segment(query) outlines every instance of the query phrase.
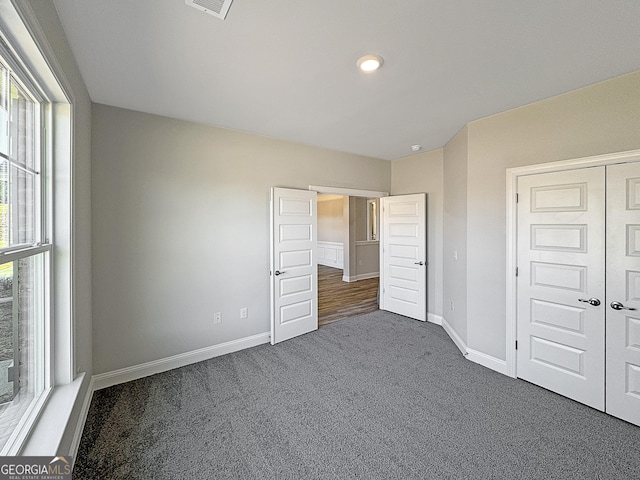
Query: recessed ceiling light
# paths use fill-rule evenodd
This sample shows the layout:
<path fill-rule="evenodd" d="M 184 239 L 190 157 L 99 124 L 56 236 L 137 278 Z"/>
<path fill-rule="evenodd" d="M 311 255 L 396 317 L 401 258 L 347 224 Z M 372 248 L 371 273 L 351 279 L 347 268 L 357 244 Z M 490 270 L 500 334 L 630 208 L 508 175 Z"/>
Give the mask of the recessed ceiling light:
<path fill-rule="evenodd" d="M 422 150 L 422 146 L 418 144 L 416 144 L 411 146 L 412 151 L 417 152 L 421 150 Z"/>
<path fill-rule="evenodd" d="M 358 59 L 357 64 L 358 68 L 364 72 L 369 73 L 374 71 L 378 69 L 383 65 L 383 58 L 377 55 L 369 54 L 363 56 Z"/>

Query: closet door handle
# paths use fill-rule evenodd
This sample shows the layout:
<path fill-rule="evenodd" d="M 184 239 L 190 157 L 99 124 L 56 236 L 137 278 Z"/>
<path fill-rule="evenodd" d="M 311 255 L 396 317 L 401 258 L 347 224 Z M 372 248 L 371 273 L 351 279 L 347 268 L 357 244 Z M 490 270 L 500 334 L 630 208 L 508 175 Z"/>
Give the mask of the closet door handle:
<path fill-rule="evenodd" d="M 283 271 L 276 270 L 275 273 L 276 276 L 278 276 L 285 273 L 287 272 Z"/>
<path fill-rule="evenodd" d="M 601 303 L 599 299 L 594 297 L 593 297 L 589 299 L 578 299 L 578 301 L 586 303 L 588 303 L 593 306 L 599 306 Z"/>
<path fill-rule="evenodd" d="M 610 305 L 611 308 L 615 310 L 629 310 L 633 311 L 637 309 L 636 308 L 630 307 L 626 307 L 620 302 L 616 301 L 612 301 Z"/>
<path fill-rule="evenodd" d="M 422 261 L 418 262 L 414 262 L 414 264 L 422 266 L 423 264 L 424 266 L 424 262 Z"/>

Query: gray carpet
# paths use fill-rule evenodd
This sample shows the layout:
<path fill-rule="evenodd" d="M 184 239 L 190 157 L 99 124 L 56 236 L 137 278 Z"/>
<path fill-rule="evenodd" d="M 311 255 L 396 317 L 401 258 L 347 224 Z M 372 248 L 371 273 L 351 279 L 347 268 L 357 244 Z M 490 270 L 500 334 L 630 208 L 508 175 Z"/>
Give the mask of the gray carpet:
<path fill-rule="evenodd" d="M 520 380 L 514 380 L 465 360 L 441 327 L 380 311 L 330 324 L 313 333 L 274 346 L 264 345 L 95 392 L 74 471 L 74 479 L 354 479 L 640 479 L 640 429 L 617 419 Z"/>

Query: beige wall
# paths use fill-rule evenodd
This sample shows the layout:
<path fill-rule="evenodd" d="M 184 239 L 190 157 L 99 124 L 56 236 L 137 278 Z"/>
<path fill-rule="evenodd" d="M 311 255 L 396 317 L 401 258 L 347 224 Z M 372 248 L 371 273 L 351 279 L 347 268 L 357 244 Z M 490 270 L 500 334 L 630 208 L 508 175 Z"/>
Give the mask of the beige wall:
<path fill-rule="evenodd" d="M 437 306 L 434 313 L 440 314 L 468 347 L 498 359 L 505 359 L 506 201 L 506 168 L 555 161 L 640 148 L 640 71 L 516 109 L 472 122 L 463 128 L 443 149 L 392 161 L 392 195 L 427 191 L 429 206 L 429 258 L 441 262 L 429 276 L 429 312 L 435 300 Z"/>
<path fill-rule="evenodd" d="M 330 200 L 322 200 L 322 195 L 319 195 L 317 204 L 318 224 L 318 241 L 343 243 L 344 235 L 343 202 L 342 197 Z"/>
<path fill-rule="evenodd" d="M 500 359 L 505 359 L 505 338 L 506 198 L 506 168 L 556 161 L 640 148 L 640 71 L 630 74 L 468 124 L 467 211 L 468 269 L 467 286 L 468 312 L 467 327 L 469 347 Z M 445 259 L 449 253 L 448 245 L 445 249 Z"/>
<path fill-rule="evenodd" d="M 368 218 L 368 199 L 364 197 L 354 197 L 355 207 L 355 238 L 356 278 L 361 278 L 379 273 L 379 242 L 368 242 L 368 233 L 367 228 Z"/>
<path fill-rule="evenodd" d="M 98 105 L 94 109 L 94 227 L 95 303 L 94 365 L 99 373 L 266 331 L 268 327 L 268 278 L 262 275 L 268 269 L 267 244 L 267 193 L 270 185 L 304 188 L 313 184 L 380 190 L 397 194 L 426 192 L 428 197 L 428 312 L 445 318 L 469 347 L 500 359 L 505 359 L 505 168 L 640 148 L 640 73 L 635 73 L 470 123 L 442 149 L 388 162 L 315 148 Z M 214 311 L 223 311 L 223 326 L 212 326 L 210 317 Z M 236 310 L 248 305 L 251 317 L 240 322 Z M 225 251 L 231 245 L 245 246 L 246 256 Z M 186 328 L 177 328 L 172 324 L 186 315 Z"/>
<path fill-rule="evenodd" d="M 356 253 L 357 267 L 356 272 L 357 278 L 362 279 L 367 276 L 370 277 L 379 274 L 379 259 L 380 255 L 379 250 L 379 243 L 377 242 L 356 243 Z"/>
<path fill-rule="evenodd" d="M 363 197 L 356 197 L 355 200 L 356 231 L 355 237 L 355 241 L 366 241 L 368 236 L 367 227 L 367 198 Z"/>
<path fill-rule="evenodd" d="M 444 196 L 443 173 L 443 149 L 433 150 L 393 161 L 391 169 L 392 173 L 391 194 L 396 195 L 418 193 L 427 193 L 427 254 L 428 258 L 427 287 L 428 294 L 427 303 L 428 312 L 433 315 L 443 316 L 443 258 L 442 254 L 443 244 L 443 200 Z"/>
<path fill-rule="evenodd" d="M 442 252 L 444 268 L 444 318 L 449 325 L 466 344 L 467 341 L 467 250 L 468 246 L 467 225 L 467 193 L 468 173 L 467 169 L 468 145 L 468 130 L 466 126 L 444 147 L 444 239 Z"/>
<path fill-rule="evenodd" d="M 93 105 L 93 167 L 94 373 L 106 372 L 269 331 L 269 187 L 274 186 L 307 189 L 310 184 L 387 191 L 390 187 L 390 162 L 318 148 L 101 105 Z M 221 311 L 224 319 L 220 325 L 213 325 L 213 313 Z M 248 306 L 249 318 L 240 320 L 239 309 Z"/>

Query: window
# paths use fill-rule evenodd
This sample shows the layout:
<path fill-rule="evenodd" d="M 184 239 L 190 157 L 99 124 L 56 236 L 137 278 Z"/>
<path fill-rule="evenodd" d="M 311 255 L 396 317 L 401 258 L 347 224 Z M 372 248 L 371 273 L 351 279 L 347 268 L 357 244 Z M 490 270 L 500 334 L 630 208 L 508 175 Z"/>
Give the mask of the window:
<path fill-rule="evenodd" d="M 377 211 L 378 207 L 378 198 L 371 198 L 367 200 L 367 241 L 374 241 L 378 240 L 378 215 Z"/>
<path fill-rule="evenodd" d="M 45 214 L 48 204 L 43 176 L 44 156 L 41 146 L 46 102 L 29 77 L 4 45 L 0 50 L 0 454 L 6 454 L 49 387 L 47 351 L 49 269 L 51 247 L 48 243 L 47 227 Z"/>

